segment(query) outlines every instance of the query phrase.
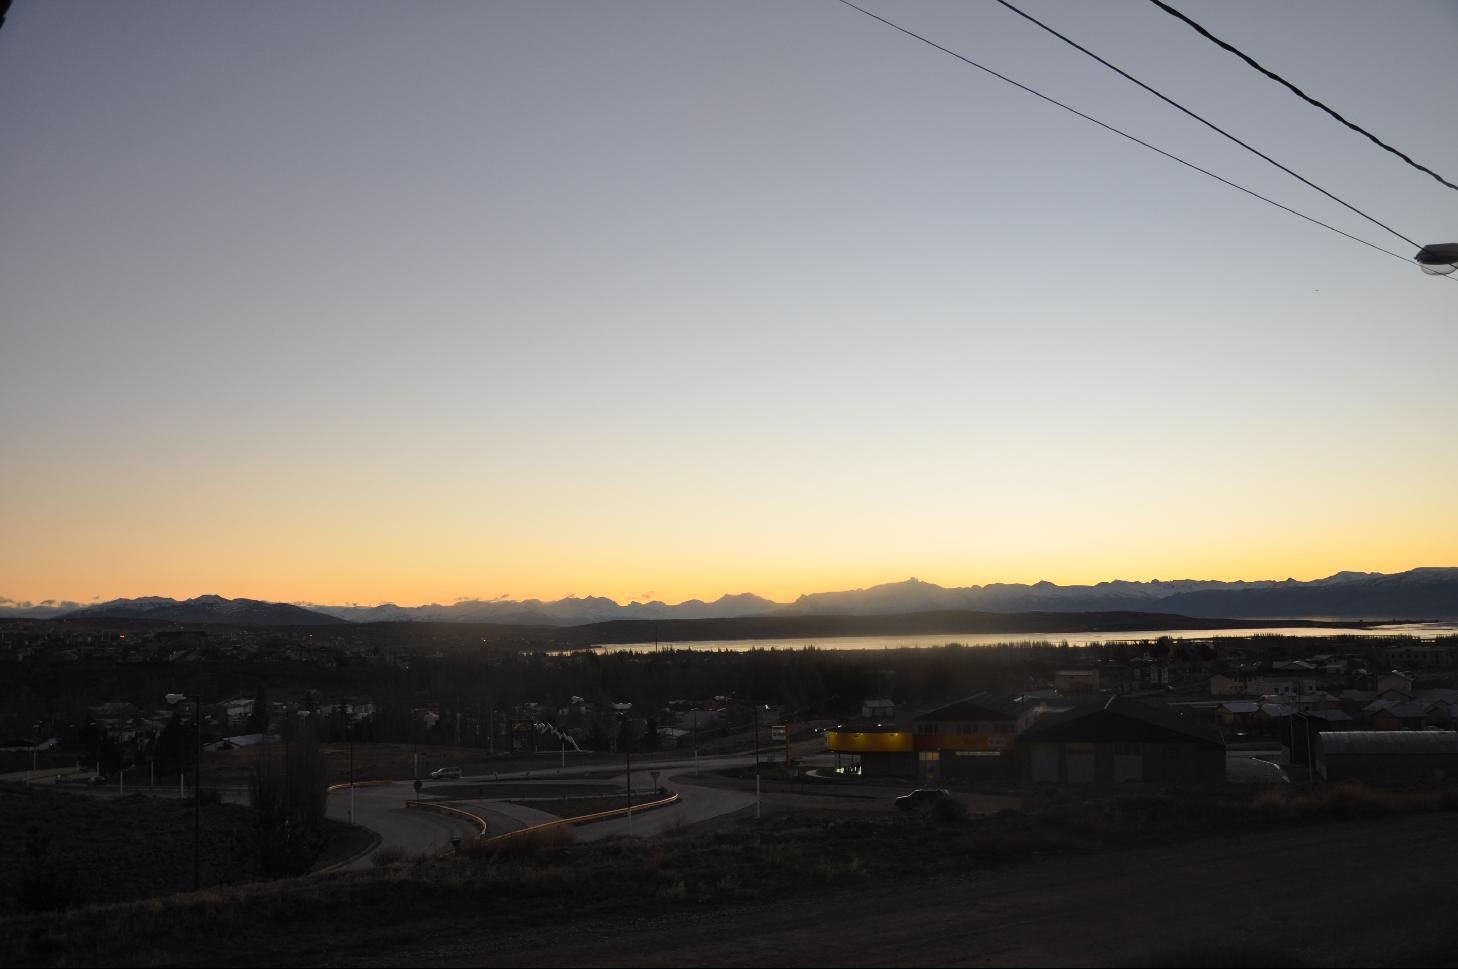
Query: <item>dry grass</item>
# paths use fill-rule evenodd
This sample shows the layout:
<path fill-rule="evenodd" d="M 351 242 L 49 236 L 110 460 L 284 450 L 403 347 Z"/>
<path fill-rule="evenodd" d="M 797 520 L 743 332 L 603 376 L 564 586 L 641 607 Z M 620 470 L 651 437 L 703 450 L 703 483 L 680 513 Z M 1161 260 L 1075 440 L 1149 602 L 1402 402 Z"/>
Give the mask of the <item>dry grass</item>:
<path fill-rule="evenodd" d="M 1031 812 L 1007 812 L 950 824 L 929 815 L 849 815 L 839 812 L 787 813 L 649 841 L 614 839 L 578 844 L 570 828 L 545 829 L 492 844 L 472 844 L 456 857 L 394 862 L 386 867 L 297 880 L 226 887 L 197 894 L 0 921 L 0 963 L 66 963 L 209 960 L 225 951 L 234 963 L 287 961 L 293 946 L 317 951 L 369 951 L 364 947 L 425 933 L 494 930 L 553 923 L 565 908 L 577 918 L 642 911 L 644 904 L 697 907 L 761 898 L 1001 866 L 1034 856 L 1193 840 L 1210 834 L 1330 819 L 1437 809 L 1448 803 L 1440 792 L 1397 793 L 1335 788 L 1309 793 L 1190 792 L 1092 797 Z M 1159 954 L 1172 965 L 1204 965 L 1194 949 Z M 1252 954 L 1226 953 L 1236 965 L 1251 965 Z"/>
<path fill-rule="evenodd" d="M 1376 789 L 1353 783 L 1341 783 L 1304 792 L 1281 790 L 1265 791 L 1254 800 L 1255 809 L 1275 818 L 1292 819 L 1324 816 L 1340 819 L 1358 819 L 1458 809 L 1458 793 L 1450 789 L 1438 790 L 1427 789 L 1399 790 Z"/>

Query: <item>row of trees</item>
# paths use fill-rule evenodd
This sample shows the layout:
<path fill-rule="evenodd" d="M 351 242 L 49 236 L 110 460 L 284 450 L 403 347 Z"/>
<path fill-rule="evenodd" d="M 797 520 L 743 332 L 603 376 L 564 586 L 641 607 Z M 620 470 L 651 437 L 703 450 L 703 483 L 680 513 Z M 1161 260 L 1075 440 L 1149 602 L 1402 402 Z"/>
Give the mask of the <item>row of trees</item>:
<path fill-rule="evenodd" d="M 283 877 L 306 873 L 323 851 L 328 841 L 324 823 L 327 802 L 328 774 L 319 747 L 316 726 L 307 719 L 289 726 L 288 734 L 281 744 L 259 744 L 250 779 L 250 804 L 257 813 L 251 845 L 246 846 L 253 866 L 263 877 Z"/>

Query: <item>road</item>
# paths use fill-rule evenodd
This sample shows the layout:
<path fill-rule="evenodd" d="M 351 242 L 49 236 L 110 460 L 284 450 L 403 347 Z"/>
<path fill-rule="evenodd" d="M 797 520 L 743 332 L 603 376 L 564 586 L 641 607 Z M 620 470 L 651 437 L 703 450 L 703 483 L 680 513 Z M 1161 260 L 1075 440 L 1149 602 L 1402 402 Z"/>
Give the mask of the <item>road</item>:
<path fill-rule="evenodd" d="M 577 840 L 590 841 L 615 836 L 649 837 L 707 821 L 754 806 L 754 792 L 694 783 L 697 773 L 751 766 L 756 761 L 753 754 L 725 755 L 647 760 L 633 771 L 636 804 L 652 800 L 653 771 L 658 773 L 658 785 L 680 795 L 679 803 L 626 817 L 579 826 L 575 829 Z M 492 833 L 500 833 L 557 818 L 528 807 L 478 795 L 494 788 L 510 790 L 509 798 L 523 799 L 524 789 L 542 791 L 559 785 L 580 794 L 589 782 L 603 789 L 604 794 L 623 789 L 626 775 L 600 763 L 560 769 L 508 772 L 464 778 L 441 785 L 427 785 L 424 794 L 472 793 L 477 796 L 447 802 L 479 814 L 491 822 Z M 894 798 L 909 789 L 907 784 L 880 787 L 857 786 L 843 797 L 826 794 L 764 793 L 765 809 L 777 804 L 804 808 L 860 811 L 893 810 Z M 954 795 L 976 814 L 1021 806 L 1018 798 L 959 793 Z M 792 753 L 801 764 L 830 763 L 822 737 L 794 743 Z"/>
<path fill-rule="evenodd" d="M 349 863 L 348 868 L 367 868 L 373 863 L 374 853 L 383 848 L 397 848 L 409 855 L 440 853 L 451 848 L 451 838 L 471 839 L 477 835 L 479 829 L 469 822 L 433 812 L 405 808 L 405 803 L 414 795 L 410 782 L 396 782 L 388 785 L 357 787 L 354 792 L 355 823 L 379 834 L 381 839 L 378 847 Z M 327 811 L 329 817 L 342 821 L 349 820 L 349 791 L 345 789 L 329 795 Z"/>

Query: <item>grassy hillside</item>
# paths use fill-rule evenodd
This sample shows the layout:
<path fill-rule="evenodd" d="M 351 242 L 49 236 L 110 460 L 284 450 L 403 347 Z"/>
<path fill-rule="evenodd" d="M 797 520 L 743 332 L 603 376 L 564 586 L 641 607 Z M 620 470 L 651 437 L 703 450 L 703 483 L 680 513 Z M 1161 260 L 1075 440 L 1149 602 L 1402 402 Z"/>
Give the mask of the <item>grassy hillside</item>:
<path fill-rule="evenodd" d="M 0 784 L 0 916 L 49 911 L 65 907 L 138 900 L 192 889 L 194 810 L 191 802 L 137 795 L 117 798 Z M 205 804 L 202 811 L 201 872 L 204 887 L 237 883 L 254 879 L 254 811 L 238 804 Z M 351 845 L 363 846 L 369 835 L 331 821 L 329 857 L 346 857 Z"/>

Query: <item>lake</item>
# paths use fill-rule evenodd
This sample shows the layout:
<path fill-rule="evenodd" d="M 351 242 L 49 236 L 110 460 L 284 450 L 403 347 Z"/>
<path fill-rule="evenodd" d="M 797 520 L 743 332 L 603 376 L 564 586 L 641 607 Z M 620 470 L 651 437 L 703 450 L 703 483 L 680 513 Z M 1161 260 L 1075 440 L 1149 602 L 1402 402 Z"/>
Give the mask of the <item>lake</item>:
<path fill-rule="evenodd" d="M 940 647 L 954 642 L 971 647 L 1023 642 L 1067 643 L 1076 646 L 1114 642 L 1136 642 L 1154 640 L 1162 636 L 1180 640 L 1275 635 L 1298 637 L 1361 636 L 1404 636 L 1430 641 L 1436 637 L 1458 635 L 1458 623 L 1401 623 L 1365 627 L 1271 627 L 1228 629 L 1183 629 L 1140 631 L 1095 631 L 1040 634 L 1036 633 L 981 633 L 794 638 L 619 644 L 596 644 L 587 648 L 605 651 L 652 651 L 656 649 L 676 649 L 745 651 L 757 649 L 799 649 L 809 647 L 830 650 L 868 650 Z"/>

